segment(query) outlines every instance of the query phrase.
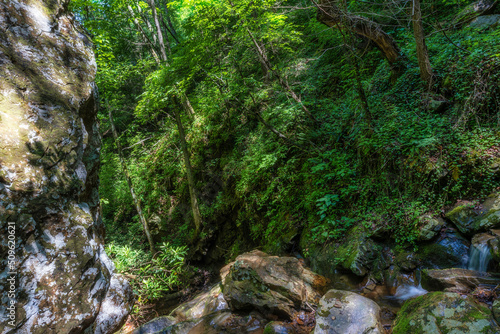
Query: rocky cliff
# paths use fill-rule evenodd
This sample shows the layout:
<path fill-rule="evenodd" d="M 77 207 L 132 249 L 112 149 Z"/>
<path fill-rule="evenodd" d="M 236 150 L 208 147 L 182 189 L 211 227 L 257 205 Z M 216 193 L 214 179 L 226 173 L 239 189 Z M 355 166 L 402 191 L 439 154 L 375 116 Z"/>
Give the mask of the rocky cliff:
<path fill-rule="evenodd" d="M 104 231 L 99 210 L 98 179 L 100 140 L 96 115 L 97 108 L 95 83 L 96 66 L 91 42 L 78 26 L 67 9 L 68 0 L 0 0 L 0 231 L 0 297 L 0 333 L 112 333 L 123 321 L 131 308 L 132 292 L 127 282 L 113 273 L 113 264 L 106 255 L 103 245 Z"/>

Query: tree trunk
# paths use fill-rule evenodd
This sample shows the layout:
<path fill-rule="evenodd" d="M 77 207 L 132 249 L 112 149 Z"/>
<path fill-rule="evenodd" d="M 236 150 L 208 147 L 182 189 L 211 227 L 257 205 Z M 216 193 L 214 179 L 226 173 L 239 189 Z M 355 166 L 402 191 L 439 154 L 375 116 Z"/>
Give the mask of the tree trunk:
<path fill-rule="evenodd" d="M 125 177 L 136 208 L 138 214 L 148 240 L 150 247 L 151 254 L 154 255 L 155 251 L 154 244 L 150 232 L 148 223 L 143 214 L 139 200 L 136 195 L 134 191 L 133 186 L 126 164 L 123 154 L 121 146 L 118 139 L 118 136 L 113 120 L 111 108 L 108 107 L 109 118 L 112 130 L 118 150 L 120 159 Z"/>
<path fill-rule="evenodd" d="M 361 16 L 351 15 L 341 11 L 339 7 L 334 4 L 332 0 L 319 0 L 319 4 L 312 0 L 318 9 L 317 14 L 317 20 L 322 23 L 330 27 L 340 28 L 340 26 L 344 26 L 353 32 L 369 39 L 377 45 L 393 69 L 397 69 L 397 63 L 400 59 L 401 51 L 392 37 L 383 31 L 380 25 Z"/>
<path fill-rule="evenodd" d="M 154 57 L 156 62 L 159 63 L 159 59 L 157 53 L 154 48 L 155 48 L 155 43 L 152 42 L 135 16 L 135 14 L 131 6 L 129 4 L 127 7 L 131 16 L 132 19 L 138 30 L 142 36 L 144 41 L 148 43 L 150 46 L 153 56 Z M 153 38 L 157 36 L 153 34 Z"/>
<path fill-rule="evenodd" d="M 181 144 L 181 148 L 183 153 L 186 170 L 187 174 L 189 191 L 190 193 L 191 204 L 194 222 L 195 224 L 195 235 L 193 239 L 196 240 L 198 237 L 201 230 L 202 221 L 197 200 L 195 189 L 195 183 L 194 179 L 193 170 L 190 161 L 190 156 L 187 144 L 183 126 L 180 116 L 180 112 L 176 111 L 174 113 L 178 128 Z"/>
<path fill-rule="evenodd" d="M 157 14 L 155 0 L 149 0 L 149 4 L 152 10 L 153 19 L 156 27 L 159 43 L 161 53 L 163 61 L 167 62 L 167 56 L 166 49 L 163 37 L 163 35 L 159 21 L 158 15 Z"/>
<path fill-rule="evenodd" d="M 433 74 L 425 41 L 425 34 L 423 29 L 421 8 L 420 4 L 420 0 L 413 0 L 412 16 L 412 20 L 415 40 L 416 42 L 417 57 L 420 70 L 420 76 L 426 83 L 429 90 L 432 85 L 433 78 Z"/>

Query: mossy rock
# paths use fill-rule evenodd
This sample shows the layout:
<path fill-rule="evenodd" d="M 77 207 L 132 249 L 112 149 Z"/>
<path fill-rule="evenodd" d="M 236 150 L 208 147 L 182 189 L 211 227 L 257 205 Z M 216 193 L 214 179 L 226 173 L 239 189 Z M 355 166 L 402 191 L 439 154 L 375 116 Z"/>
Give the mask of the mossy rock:
<path fill-rule="evenodd" d="M 423 241 L 427 241 L 432 239 L 437 236 L 439 232 L 445 224 L 442 218 L 438 217 L 434 217 L 426 214 L 419 217 L 418 219 L 419 223 L 419 227 L 418 240 Z"/>
<path fill-rule="evenodd" d="M 369 234 L 363 226 L 354 226 L 347 234 L 344 240 L 341 242 L 330 243 L 324 246 L 316 246 L 305 237 L 301 238 L 301 246 L 309 261 L 312 270 L 328 277 L 333 276 L 338 270 L 351 272 L 359 276 L 365 276 L 372 268 L 375 261 L 381 250 L 381 246 L 369 238 Z"/>
<path fill-rule="evenodd" d="M 366 230 L 361 226 L 357 226 L 350 230 L 345 242 L 339 247 L 336 253 L 337 257 L 340 261 L 341 266 L 346 269 L 359 276 L 365 276 L 370 270 L 377 256 L 380 252 L 381 247 L 368 237 Z"/>
<path fill-rule="evenodd" d="M 417 256 L 420 260 L 421 263 L 424 268 L 444 268 L 459 267 L 463 265 L 464 258 L 469 254 L 470 242 L 466 239 L 457 231 L 448 227 L 440 238 L 434 242 L 420 245 L 417 252 Z"/>
<path fill-rule="evenodd" d="M 434 292 L 406 301 L 404 304 L 395 321 L 393 329 L 393 334 L 404 334 L 453 333 L 457 334 L 462 333 L 480 333 L 489 334 L 498 333 L 500 329 L 493 319 L 491 311 L 486 307 L 475 302 L 471 296 L 463 297 L 459 294 L 446 292 Z"/>
<path fill-rule="evenodd" d="M 450 220 L 462 233 L 471 236 L 476 233 L 485 231 L 500 226 L 500 194 L 496 193 L 492 193 L 476 210 L 474 203 L 470 202 L 466 202 L 455 206 L 453 209 L 446 213 L 446 218 Z"/>

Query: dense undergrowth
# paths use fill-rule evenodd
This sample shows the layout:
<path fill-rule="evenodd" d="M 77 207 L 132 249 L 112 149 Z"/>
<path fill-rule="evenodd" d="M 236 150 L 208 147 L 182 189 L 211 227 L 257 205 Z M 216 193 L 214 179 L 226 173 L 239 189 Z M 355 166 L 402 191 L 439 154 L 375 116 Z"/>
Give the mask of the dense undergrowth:
<path fill-rule="evenodd" d="M 275 253 L 302 251 L 296 248 L 300 237 L 319 244 L 342 239 L 348 229 L 359 224 L 371 228 L 383 225 L 389 227 L 395 242 L 403 247 L 414 244 L 419 215 L 430 212 L 436 214 L 459 199 L 475 199 L 485 196 L 500 185 L 497 171 L 500 160 L 500 116 L 498 103 L 500 95 L 500 28 L 453 26 L 454 19 L 471 1 L 432 1 L 424 2 L 426 41 L 435 78 L 430 91 L 420 79 L 413 35 L 408 17 L 410 7 L 403 1 L 395 7 L 383 1 L 346 3 L 348 10 L 375 19 L 395 39 L 404 55 L 399 73 L 393 72 L 379 50 L 366 39 L 324 26 L 316 20 L 316 8 L 308 1 L 170 1 L 168 5 L 179 43 L 172 40 L 168 63 L 157 64 L 148 48 L 138 45 L 138 35 L 120 0 L 74 2 L 76 9 L 97 46 L 103 141 L 100 191 L 111 254 L 118 258 L 128 258 L 118 247 L 147 248 L 146 239 L 121 168 L 107 117 L 107 110 L 112 107 L 131 177 L 157 244 L 168 242 L 171 248 L 186 245 L 192 240 L 194 231 L 185 166 L 172 109 L 182 113 L 203 223 L 200 242 L 191 245 L 190 258 L 214 262 L 231 258 L 256 245 Z M 248 30 L 266 51 L 272 70 L 265 69 Z M 371 118 L 363 108 L 356 85 L 356 62 Z M 190 114 L 182 105 L 187 97 L 194 112 Z M 291 97 L 291 90 L 299 96 L 305 108 Z M 114 18 L 106 27 L 100 17 Z M 129 270 L 138 263 L 128 263 L 121 270 Z M 289 85 L 289 91 L 279 77 Z"/>

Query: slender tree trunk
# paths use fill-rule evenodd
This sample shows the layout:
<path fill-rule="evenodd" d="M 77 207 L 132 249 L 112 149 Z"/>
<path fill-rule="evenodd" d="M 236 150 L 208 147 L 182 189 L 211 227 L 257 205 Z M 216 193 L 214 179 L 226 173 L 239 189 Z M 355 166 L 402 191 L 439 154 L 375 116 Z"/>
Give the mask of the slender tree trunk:
<path fill-rule="evenodd" d="M 147 16 L 143 13 L 141 8 L 139 4 L 137 2 L 137 9 L 139 13 L 139 14 L 143 20 L 145 22 L 148 29 L 152 33 L 153 37 L 154 44 L 156 47 L 157 43 L 157 35 L 155 34 L 151 24 Z"/>
<path fill-rule="evenodd" d="M 151 254 L 154 255 L 155 251 L 154 244 L 150 232 L 148 223 L 143 214 L 139 200 L 136 195 L 134 191 L 133 186 L 126 164 L 123 154 L 121 144 L 119 143 L 118 136 L 113 120 L 111 108 L 108 107 L 109 118 L 112 130 L 118 150 L 120 159 L 122 166 L 123 172 L 127 181 L 128 186 L 131 194 L 138 214 L 148 240 L 150 248 Z"/>
<path fill-rule="evenodd" d="M 166 47 L 170 56 L 172 53 L 171 47 L 170 45 L 170 41 L 168 37 L 168 35 L 167 33 L 165 37 Z M 168 27 L 165 25 L 164 20 L 161 14 L 161 12 L 158 13 L 159 18 L 159 22 L 161 22 L 161 24 L 165 29 L 165 30 L 169 31 Z"/>
<path fill-rule="evenodd" d="M 127 7 L 131 16 L 132 19 L 138 30 L 142 36 L 144 41 L 149 43 L 153 56 L 154 57 L 156 62 L 159 63 L 159 58 L 157 53 L 154 48 L 155 48 L 155 43 L 152 42 L 135 16 L 135 14 L 131 6 L 129 4 Z M 153 34 L 153 38 L 157 36 Z"/>
<path fill-rule="evenodd" d="M 195 225 L 195 233 L 194 240 L 197 239 L 201 230 L 202 222 L 201 215 L 199 209 L 196 193 L 195 186 L 193 171 L 190 160 L 190 156 L 189 151 L 187 145 L 186 138 L 182 122 L 178 111 L 174 112 L 178 128 L 181 144 L 181 148 L 183 153 L 187 175 L 188 180 L 188 184 L 190 195 L 193 217 Z"/>
<path fill-rule="evenodd" d="M 159 43 L 161 53 L 163 61 L 167 62 L 167 56 L 166 49 L 163 37 L 163 35 L 159 21 L 158 15 L 157 14 L 155 0 L 149 0 L 149 4 L 152 10 L 153 19 L 156 27 Z"/>
<path fill-rule="evenodd" d="M 412 20 L 415 40 L 416 42 L 417 57 L 420 70 L 420 76 L 426 83 L 429 90 L 432 86 L 433 76 L 432 68 L 430 62 L 427 47 L 425 41 L 425 34 L 423 29 L 421 7 L 420 0 L 413 0 L 412 16 Z"/>

